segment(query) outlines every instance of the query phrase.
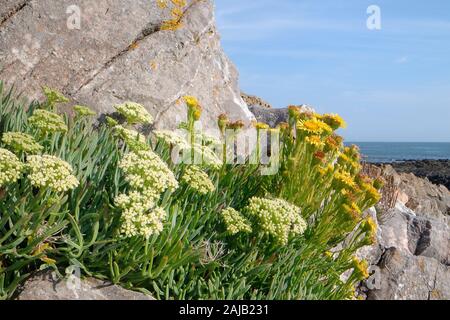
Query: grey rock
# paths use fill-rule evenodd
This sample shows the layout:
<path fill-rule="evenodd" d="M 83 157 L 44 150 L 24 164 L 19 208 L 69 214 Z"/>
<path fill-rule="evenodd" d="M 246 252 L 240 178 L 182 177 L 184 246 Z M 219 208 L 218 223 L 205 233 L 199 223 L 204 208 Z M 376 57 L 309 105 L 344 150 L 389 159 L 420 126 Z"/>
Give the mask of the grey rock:
<path fill-rule="evenodd" d="M 54 273 L 46 271 L 35 275 L 26 281 L 22 287 L 16 300 L 155 300 L 151 297 L 140 293 L 124 289 L 116 285 L 96 279 L 90 278 L 80 280 L 76 278 L 58 279 Z"/>
<path fill-rule="evenodd" d="M 288 108 L 284 108 L 272 109 L 264 107 L 257 105 L 250 105 L 249 108 L 256 118 L 258 122 L 262 122 L 267 124 L 274 128 L 279 124 L 283 122 L 288 122 L 289 117 L 288 114 Z M 315 111 L 310 107 L 303 105 L 302 108 L 305 112 L 310 112 Z"/>
<path fill-rule="evenodd" d="M 445 223 L 449 223 L 446 217 L 450 211 L 450 192 L 446 187 L 441 185 L 439 186 L 432 183 L 427 179 L 417 177 L 413 174 L 409 173 L 397 173 L 392 166 L 388 165 L 383 167 L 383 172 L 384 174 L 393 176 L 401 191 L 405 193 L 409 198 L 409 201 L 406 205 L 420 216 L 429 217 L 440 220 Z"/>
<path fill-rule="evenodd" d="M 401 192 L 406 193 L 409 199 L 407 204 L 398 201 L 395 207 L 388 212 L 383 214 L 384 219 L 378 223 L 377 244 L 372 247 L 361 249 L 362 254 L 366 252 L 372 253 L 365 256 L 375 271 L 376 285 L 368 288 L 366 283 L 361 285 L 360 290 L 368 299 L 381 300 L 391 299 L 398 300 L 425 300 L 429 299 L 444 300 L 450 299 L 450 222 L 447 213 L 448 190 L 444 187 L 431 184 L 428 180 L 421 179 L 409 174 L 398 174 L 389 166 L 384 169 L 385 174 L 392 174 L 397 181 Z"/>
<path fill-rule="evenodd" d="M 245 102 L 246 102 L 249 107 L 253 106 L 257 106 L 270 109 L 272 108 L 272 105 L 260 98 L 260 97 L 252 95 L 249 95 L 243 92 L 241 92 L 241 96 Z"/>
<path fill-rule="evenodd" d="M 392 218 L 380 226 L 381 240 L 381 245 L 385 248 L 389 248 L 394 247 L 408 255 L 423 256 L 435 259 L 442 264 L 448 264 L 450 256 L 450 228 L 439 220 L 432 219 L 418 216 L 412 211 L 398 203 L 396 208 L 392 209 Z"/>
<path fill-rule="evenodd" d="M 0 9 L 0 26 L 18 11 L 22 9 L 23 7 L 27 5 L 28 0 L 2 0 L 1 6 Z"/>
<path fill-rule="evenodd" d="M 16 8 L 14 13 L 2 14 L 6 17 L 0 25 L 0 78 L 36 100 L 42 98 L 41 86 L 46 85 L 61 91 L 77 103 L 91 106 L 100 113 L 112 112 L 114 105 L 126 101 L 134 101 L 145 105 L 156 119 L 156 127 L 173 128 L 185 118 L 185 112 L 178 102 L 183 95 L 195 95 L 205 109 L 201 120 L 204 128 L 215 128 L 219 114 L 227 113 L 232 120 L 244 120 L 248 125 L 254 118 L 240 95 L 237 70 L 223 52 L 215 25 L 214 8 L 210 0 L 189 0 L 182 21 L 183 27 L 175 31 L 161 29 L 162 23 L 170 19 L 172 2 L 168 1 L 169 8 L 161 9 L 155 0 L 101 0 L 97 1 L 81 0 L 28 0 L 23 7 L 15 7 L 16 1 L 8 1 L 8 8 Z M 74 13 L 66 10 L 75 4 L 81 11 L 81 29 L 69 28 L 67 23 Z"/>
<path fill-rule="evenodd" d="M 415 256 L 409 255 L 396 248 L 390 248 L 384 254 L 380 264 L 381 282 L 378 289 L 370 291 L 368 295 L 369 300 L 445 300 L 450 299 L 450 291 L 448 286 L 450 278 L 450 270 L 447 266 L 440 264 L 437 260 L 421 256 Z"/>

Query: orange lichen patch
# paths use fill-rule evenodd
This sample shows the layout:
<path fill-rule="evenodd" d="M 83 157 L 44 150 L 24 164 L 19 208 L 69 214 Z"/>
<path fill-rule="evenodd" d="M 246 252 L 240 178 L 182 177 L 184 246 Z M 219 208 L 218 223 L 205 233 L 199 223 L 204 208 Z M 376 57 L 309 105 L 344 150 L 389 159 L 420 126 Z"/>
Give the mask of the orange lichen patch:
<path fill-rule="evenodd" d="M 184 9 L 187 4 L 187 0 L 171 0 L 173 7 L 170 13 L 172 18 L 168 20 L 162 22 L 161 29 L 162 30 L 170 30 L 174 31 L 180 29 L 183 25 L 181 21 L 183 19 L 184 13 Z M 162 9 L 166 9 L 168 6 L 167 0 L 158 0 L 158 6 Z"/>
<path fill-rule="evenodd" d="M 159 8 L 163 9 L 167 8 L 168 5 L 166 0 L 157 0 L 157 4 Z"/>
<path fill-rule="evenodd" d="M 139 46 L 140 45 L 136 42 L 133 42 L 129 47 L 130 50 L 134 50 L 138 48 Z"/>
<path fill-rule="evenodd" d="M 151 69 L 154 71 L 156 71 L 158 66 L 157 67 L 157 63 L 155 61 L 151 61 L 150 64 Z"/>

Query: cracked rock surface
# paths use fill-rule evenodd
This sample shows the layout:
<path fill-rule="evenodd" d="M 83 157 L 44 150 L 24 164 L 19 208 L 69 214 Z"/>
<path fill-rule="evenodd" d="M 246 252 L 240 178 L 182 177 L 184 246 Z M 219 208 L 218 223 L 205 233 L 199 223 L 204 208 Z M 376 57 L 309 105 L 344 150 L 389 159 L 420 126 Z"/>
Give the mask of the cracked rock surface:
<path fill-rule="evenodd" d="M 359 254 L 362 258 L 366 258 L 372 266 L 373 276 L 362 286 L 361 290 L 368 299 L 379 300 L 450 300 L 450 218 L 448 214 L 450 207 L 450 193 L 445 187 L 434 185 L 428 181 L 406 173 L 398 174 L 388 166 L 383 169 L 386 174 L 394 176 L 403 195 L 399 200 L 394 208 L 384 215 L 383 219 L 378 219 L 377 245 L 370 247 L 364 247 Z M 375 218 L 377 214 L 372 214 Z"/>
<path fill-rule="evenodd" d="M 52 271 L 45 271 L 36 274 L 27 280 L 22 287 L 18 295 L 17 300 L 154 300 L 151 296 L 147 296 L 142 293 L 131 291 L 110 283 L 92 278 L 80 279 L 74 276 L 63 279 L 59 279 Z"/>
<path fill-rule="evenodd" d="M 174 31 L 161 29 L 162 22 L 171 19 L 171 1 L 165 10 L 159 6 L 156 0 L 58 0 L 5 0 L 0 9 L 0 79 L 34 99 L 41 99 L 41 86 L 46 85 L 61 91 L 76 103 L 90 106 L 100 113 L 110 113 L 115 104 L 132 101 L 145 105 L 155 118 L 157 128 L 173 128 L 186 116 L 179 99 L 185 95 L 195 95 L 204 107 L 204 113 L 201 120 L 204 128 L 215 128 L 218 115 L 226 112 L 232 120 L 242 119 L 249 124 L 253 117 L 240 95 L 237 70 L 224 53 L 220 45 L 220 38 L 216 30 L 213 3 L 209 0 L 189 0 L 184 14 L 181 29 Z M 80 29 L 74 28 L 75 24 L 71 24 L 77 13 L 73 7 L 80 9 Z"/>

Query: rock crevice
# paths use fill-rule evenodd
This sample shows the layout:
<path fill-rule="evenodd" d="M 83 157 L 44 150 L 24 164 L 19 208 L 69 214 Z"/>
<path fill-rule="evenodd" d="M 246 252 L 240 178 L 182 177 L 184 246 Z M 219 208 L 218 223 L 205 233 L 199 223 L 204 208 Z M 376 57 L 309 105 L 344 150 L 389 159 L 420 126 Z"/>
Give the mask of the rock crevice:
<path fill-rule="evenodd" d="M 3 8 L 0 9 L 0 28 L 5 24 L 16 14 L 22 10 L 28 5 L 30 4 L 31 0 L 6 0 L 6 3 L 2 4 Z"/>

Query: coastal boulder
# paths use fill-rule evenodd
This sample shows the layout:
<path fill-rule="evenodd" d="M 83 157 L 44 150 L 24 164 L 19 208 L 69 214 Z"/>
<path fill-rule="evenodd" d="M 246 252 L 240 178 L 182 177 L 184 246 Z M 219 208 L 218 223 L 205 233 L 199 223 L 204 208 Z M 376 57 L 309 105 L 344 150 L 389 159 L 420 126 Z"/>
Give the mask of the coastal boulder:
<path fill-rule="evenodd" d="M 280 108 L 274 109 L 268 108 L 264 106 L 258 105 L 249 105 L 249 108 L 256 118 L 257 122 L 262 122 L 267 124 L 271 127 L 274 128 L 279 124 L 283 122 L 288 123 L 289 117 L 288 108 Z M 301 109 L 305 112 L 314 112 L 313 108 L 302 104 Z"/>
<path fill-rule="evenodd" d="M 100 0 L 96 1 L 80 0 L 7 0 L 0 9 L 0 78 L 31 98 L 42 99 L 41 87 L 45 85 L 59 90 L 77 103 L 90 106 L 100 113 L 110 113 L 115 105 L 129 100 L 143 104 L 155 116 L 157 128 L 173 128 L 186 117 L 180 98 L 186 95 L 196 96 L 205 109 L 201 120 L 204 128 L 215 127 L 219 115 L 226 112 L 232 120 L 242 120 L 248 124 L 254 119 L 240 95 L 237 70 L 221 49 L 219 34 L 216 29 L 213 3 L 209 0 L 187 0 L 187 6 L 182 8 L 182 16 L 174 22 L 173 10 L 176 3 L 168 0 Z"/>
<path fill-rule="evenodd" d="M 385 212 L 376 212 L 379 219 L 375 219 L 378 225 L 377 236 L 377 242 L 374 246 L 361 249 L 358 255 L 368 260 L 372 274 L 371 278 L 361 286 L 360 291 L 367 299 L 380 300 L 392 299 L 399 300 L 450 300 L 450 221 L 447 211 L 447 203 L 450 192 L 444 187 L 434 185 L 428 181 L 407 173 L 399 174 L 391 167 L 384 167 L 384 175 L 390 175 L 394 177 L 400 192 L 406 194 L 408 199 L 406 205 L 404 199 L 397 201 L 396 206 Z"/>
<path fill-rule="evenodd" d="M 368 295 L 368 300 L 446 300 L 450 299 L 450 268 L 440 263 L 434 259 L 421 256 L 410 255 L 392 246 L 384 253 L 379 265 L 380 281 L 378 289 L 370 291 Z"/>
<path fill-rule="evenodd" d="M 25 282 L 20 290 L 17 300 L 154 300 L 153 298 L 142 293 L 127 290 L 107 282 L 92 278 L 80 279 L 73 276 L 67 278 L 61 279 L 53 272 L 48 271 L 36 274 L 30 278 Z"/>

